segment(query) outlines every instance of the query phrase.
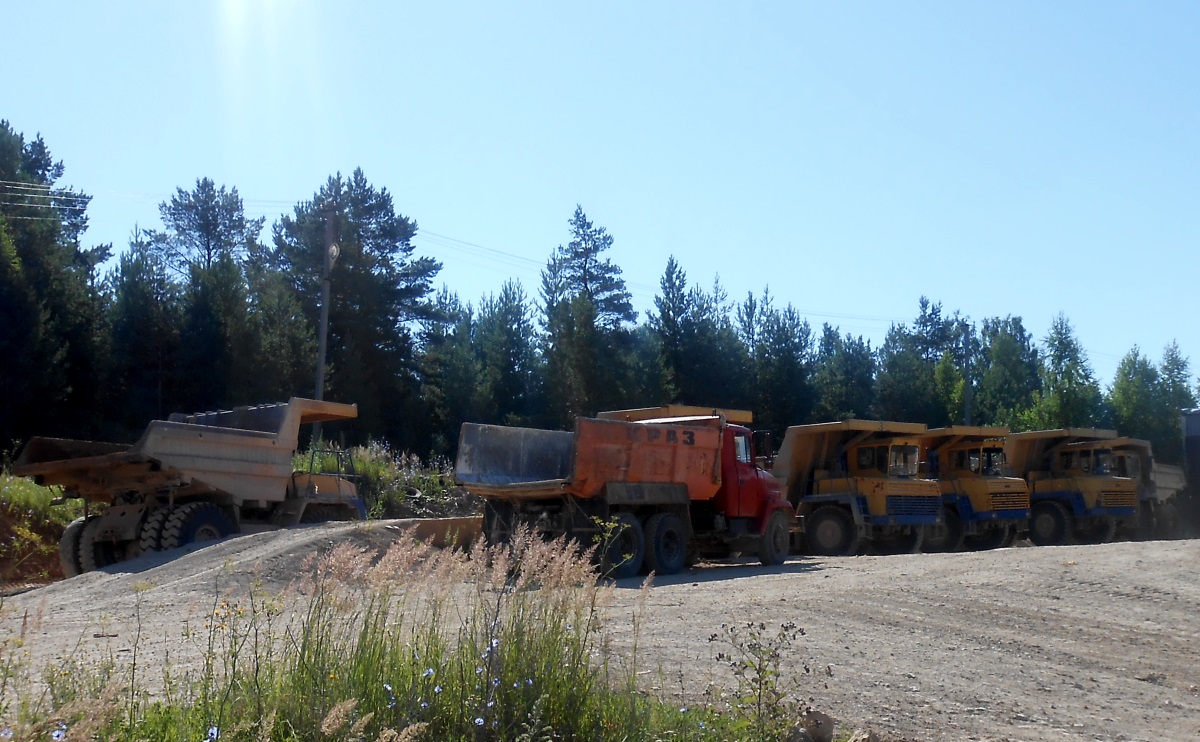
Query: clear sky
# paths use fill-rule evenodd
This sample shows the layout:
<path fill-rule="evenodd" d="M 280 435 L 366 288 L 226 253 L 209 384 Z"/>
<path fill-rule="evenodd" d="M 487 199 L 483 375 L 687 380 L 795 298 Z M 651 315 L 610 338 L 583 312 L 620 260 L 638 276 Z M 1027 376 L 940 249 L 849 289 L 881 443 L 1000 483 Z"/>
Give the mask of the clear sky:
<path fill-rule="evenodd" d="M 769 286 L 779 303 L 792 303 L 818 328 L 825 321 L 880 343 L 891 322 L 912 322 L 921 294 L 973 318 L 1016 313 L 1039 340 L 1060 310 L 1073 324 L 1103 385 L 1109 384 L 1120 357 L 1136 344 L 1155 362 L 1173 338 L 1200 372 L 1200 323 L 1194 315 L 1200 211 L 1200 2 L 779 2 L 429 3 L 279 0 L 108 2 L 45 1 L 0 4 L 0 116 L 29 138 L 40 132 L 67 170 L 62 182 L 94 195 L 85 243 L 125 246 L 134 226 L 159 227 L 157 204 L 202 176 L 239 189 L 250 215 L 273 219 L 314 194 L 330 174 L 359 168 L 420 226 L 416 249 L 445 263 L 439 279 L 472 303 L 514 277 L 536 296 L 539 272 L 555 247 L 568 239 L 567 222 L 576 204 L 616 238 L 610 258 L 621 266 L 638 310 L 650 309 L 669 255 L 676 256 L 692 281 L 710 285 L 716 275 L 734 300 Z"/>

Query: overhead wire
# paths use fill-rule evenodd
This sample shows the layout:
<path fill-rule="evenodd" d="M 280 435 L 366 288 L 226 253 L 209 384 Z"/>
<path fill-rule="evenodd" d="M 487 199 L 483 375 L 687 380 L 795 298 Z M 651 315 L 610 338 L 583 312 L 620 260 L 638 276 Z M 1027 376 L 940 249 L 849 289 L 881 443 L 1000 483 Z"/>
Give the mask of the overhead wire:
<path fill-rule="evenodd" d="M 53 204 L 20 203 L 0 201 L 0 205 L 11 206 L 21 208 L 34 208 L 55 209 L 76 210 L 81 211 L 86 210 L 87 206 L 78 206 Z"/>

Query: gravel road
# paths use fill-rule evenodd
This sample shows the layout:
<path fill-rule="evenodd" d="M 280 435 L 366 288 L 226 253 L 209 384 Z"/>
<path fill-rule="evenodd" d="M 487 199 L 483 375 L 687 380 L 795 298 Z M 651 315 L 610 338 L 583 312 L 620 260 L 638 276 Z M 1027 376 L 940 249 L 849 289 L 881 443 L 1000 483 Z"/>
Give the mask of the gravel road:
<path fill-rule="evenodd" d="M 872 728 L 888 739 L 939 740 L 1200 740 L 1200 540 L 1010 549 L 980 553 L 834 558 L 793 558 L 773 569 L 746 563 L 705 564 L 683 574 L 661 579 L 644 595 L 637 580 L 619 581 L 609 623 L 618 647 L 634 644 L 632 613 L 643 603 L 637 645 L 646 680 L 701 703 L 705 688 L 728 689 L 733 681 L 708 638 L 728 625 L 763 622 L 771 635 L 782 622 L 795 622 L 806 634 L 783 648 L 783 670 L 813 706 L 841 720 L 841 729 Z M 336 524 L 235 538 L 168 559 L 159 555 L 6 598 L 0 606 L 0 639 L 22 633 L 34 668 L 54 664 L 76 651 L 128 656 L 136 633 L 136 603 L 141 602 L 140 666 L 155 667 L 168 652 L 176 669 L 189 662 L 180 633 L 210 612 L 214 594 L 260 582 L 268 590 L 284 588 L 306 555 L 345 538 L 381 548 L 403 532 L 386 522 L 369 526 Z"/>

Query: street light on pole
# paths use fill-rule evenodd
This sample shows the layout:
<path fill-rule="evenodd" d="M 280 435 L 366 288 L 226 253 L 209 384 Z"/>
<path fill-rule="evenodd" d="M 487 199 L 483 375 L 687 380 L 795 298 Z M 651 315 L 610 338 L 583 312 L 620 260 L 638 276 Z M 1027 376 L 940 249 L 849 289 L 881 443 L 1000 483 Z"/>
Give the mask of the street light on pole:
<path fill-rule="evenodd" d="M 324 236 L 321 303 L 318 333 L 318 343 L 315 394 L 315 400 L 323 400 L 323 395 L 330 295 L 331 273 L 334 264 L 339 254 L 339 249 L 334 240 L 334 214 L 332 210 L 326 212 Z M 314 426 L 313 436 L 315 441 L 321 438 L 321 425 L 318 421 Z"/>

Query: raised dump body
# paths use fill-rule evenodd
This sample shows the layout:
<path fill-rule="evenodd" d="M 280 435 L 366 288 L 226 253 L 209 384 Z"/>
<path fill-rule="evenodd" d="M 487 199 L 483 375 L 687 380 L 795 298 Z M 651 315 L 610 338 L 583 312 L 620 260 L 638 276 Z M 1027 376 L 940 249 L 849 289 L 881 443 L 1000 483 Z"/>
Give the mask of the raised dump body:
<path fill-rule="evenodd" d="M 920 437 L 926 475 L 937 482 L 942 495 L 945 522 L 943 528 L 928 534 L 924 546 L 925 551 L 954 551 L 964 546 L 973 549 L 989 549 L 1010 545 L 1017 535 L 1026 528 L 1030 504 L 1027 484 L 1023 478 L 1010 476 L 1003 446 L 1009 431 L 1006 427 L 957 425 L 930 430 Z"/>
<path fill-rule="evenodd" d="M 1111 541 L 1119 527 L 1136 527 L 1138 487 L 1132 478 L 1119 476 L 1118 461 L 1111 448 L 1117 436 L 1114 430 L 1067 428 L 1010 434 L 1006 439 L 1005 452 L 1013 473 L 1025 479 L 1031 491 L 1030 540 L 1039 545 L 1058 545 L 1076 542 L 1095 543 Z"/>
<path fill-rule="evenodd" d="M 352 482 L 338 475 L 293 472 L 292 459 L 297 449 L 300 425 L 355 418 L 356 406 L 294 397 L 286 403 L 239 408 L 229 411 L 171 415 L 169 419 L 153 421 L 133 445 L 35 437 L 24 447 L 13 468 L 14 475 L 31 477 L 39 484 L 62 487 L 65 495 L 108 507 L 68 526 L 59 545 L 65 573 L 70 576 L 149 552 L 225 536 L 247 530 L 294 525 L 302 520 L 360 518 L 365 511 Z"/>
<path fill-rule="evenodd" d="M 1130 529 L 1129 534 L 1142 539 L 1167 539 L 1180 537 L 1183 531 L 1179 505 L 1180 495 L 1186 487 L 1186 479 L 1182 467 L 1157 463 L 1154 459 L 1151 443 L 1145 440 L 1122 437 L 1109 441 L 1117 466 L 1116 474 L 1130 478 L 1136 483 L 1138 496 L 1138 522 L 1136 530 Z"/>
<path fill-rule="evenodd" d="M 508 539 L 516 527 L 526 526 L 547 535 L 564 536 L 595 544 L 609 544 L 608 557 L 616 576 L 633 576 L 645 565 L 662 575 L 682 570 L 689 554 L 755 549 L 764 563 L 777 563 L 787 555 L 794 513 L 770 475 L 756 468 L 750 430 L 730 423 L 722 414 L 671 416 L 679 407 L 608 412 L 609 419 L 579 418 L 573 433 L 466 423 L 462 426 L 455 471 L 457 483 L 485 499 L 484 536 L 494 543 Z"/>
<path fill-rule="evenodd" d="M 849 555 L 868 545 L 885 552 L 919 550 L 927 529 L 942 525 L 941 495 L 937 483 L 919 477 L 920 436 L 928 430 L 924 424 L 850 419 L 842 421 L 788 427 L 772 471 L 784 487 L 786 497 L 804 518 L 804 530 L 808 551 L 823 555 Z"/>

